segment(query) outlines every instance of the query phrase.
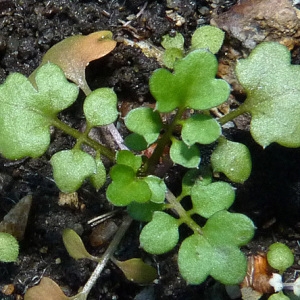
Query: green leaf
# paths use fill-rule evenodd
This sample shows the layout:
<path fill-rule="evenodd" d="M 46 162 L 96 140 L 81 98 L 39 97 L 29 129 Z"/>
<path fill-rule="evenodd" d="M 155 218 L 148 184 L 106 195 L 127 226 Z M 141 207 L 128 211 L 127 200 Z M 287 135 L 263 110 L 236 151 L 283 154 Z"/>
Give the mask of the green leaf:
<path fill-rule="evenodd" d="M 3 262 L 14 262 L 17 260 L 19 253 L 19 245 L 15 237 L 10 234 L 4 232 L 0 232 L 0 261 Z"/>
<path fill-rule="evenodd" d="M 146 107 L 137 108 L 132 110 L 126 115 L 125 120 L 125 124 L 127 128 L 133 132 L 138 134 L 144 137 L 148 145 L 156 141 L 159 135 L 162 128 L 162 122 L 160 116 L 158 112 Z"/>
<path fill-rule="evenodd" d="M 231 181 L 239 183 L 243 183 L 250 175 L 252 167 L 251 155 L 249 149 L 244 145 L 240 143 L 229 141 L 222 137 L 219 139 L 219 143 L 217 147 L 214 151 L 211 156 L 211 161 L 213 168 L 214 172 L 221 172 L 225 174 Z"/>
<path fill-rule="evenodd" d="M 174 138 L 172 141 L 172 144 L 170 148 L 170 156 L 173 162 L 181 165 L 187 168 L 195 168 L 199 165 L 201 160 L 200 156 L 200 152 L 197 146 L 195 145 L 190 146 L 190 147 L 183 142 L 178 140 Z"/>
<path fill-rule="evenodd" d="M 290 65 L 291 57 L 287 48 L 281 44 L 269 42 L 265 42 L 258 45 L 251 53 L 247 59 L 239 60 L 236 69 L 237 76 L 240 82 L 245 89 L 247 94 L 247 98 L 243 105 L 242 110 L 250 112 L 252 116 L 251 125 L 251 133 L 256 142 L 262 146 L 265 147 L 274 142 L 287 147 L 300 147 L 300 120 L 299 115 L 300 107 L 300 103 L 299 99 L 300 95 L 299 83 L 300 79 L 300 65 Z"/>
<path fill-rule="evenodd" d="M 178 228 L 179 224 L 177 220 L 168 214 L 163 212 L 156 211 L 153 215 L 153 219 L 144 227 L 140 235 L 140 243 L 142 248 L 146 251 L 152 254 L 162 254 L 167 252 L 174 248 L 178 242 L 179 236 Z"/>
<path fill-rule="evenodd" d="M 165 49 L 169 49 L 176 48 L 182 50 L 184 50 L 184 38 L 182 34 L 177 32 L 176 32 L 175 36 L 165 35 L 162 37 L 162 41 L 161 44 Z"/>
<path fill-rule="evenodd" d="M 195 234 L 185 239 L 180 247 L 178 255 L 178 263 L 180 272 L 183 278 L 190 284 L 199 284 L 205 281 L 208 276 L 210 275 L 219 281 L 224 284 L 236 284 L 241 282 L 246 274 L 247 266 L 247 262 L 245 257 L 241 251 L 236 247 L 232 245 L 223 244 L 221 245 L 216 245 L 202 235 Z"/>
<path fill-rule="evenodd" d="M 135 155 L 131 152 L 127 150 L 122 150 L 117 152 L 116 159 L 117 164 L 121 165 L 125 165 L 130 167 L 131 168 L 136 172 L 138 171 L 141 166 L 142 162 L 142 157 L 138 155 Z"/>
<path fill-rule="evenodd" d="M 211 26 L 207 25 L 208 26 L 203 26 L 197 29 L 192 36 L 191 46 L 191 50 L 206 48 L 208 49 L 214 54 L 218 52 L 222 46 L 224 40 L 225 34 L 223 31 L 216 27 Z"/>
<path fill-rule="evenodd" d="M 276 293 L 272 295 L 267 299 L 270 300 L 289 300 L 292 298 L 287 297 L 289 296 L 284 295 L 282 291 L 278 292 L 280 293 Z"/>
<path fill-rule="evenodd" d="M 116 265 L 120 268 L 128 280 L 132 281 L 139 284 L 147 284 L 151 283 L 158 277 L 157 270 L 153 267 L 145 263 L 139 258 L 135 258 L 124 261 L 113 260 Z"/>
<path fill-rule="evenodd" d="M 96 166 L 96 173 L 89 177 L 92 184 L 97 191 L 103 186 L 106 181 L 106 170 L 104 165 L 100 158 L 95 158 Z"/>
<path fill-rule="evenodd" d="M 203 233 L 206 238 L 215 245 L 223 244 L 221 245 L 230 245 L 241 246 L 245 245 L 253 238 L 254 234 L 254 225 L 252 221 L 246 216 L 242 214 L 235 213 L 231 213 L 227 211 L 219 211 L 212 215 L 207 221 L 203 229 Z"/>
<path fill-rule="evenodd" d="M 277 243 L 272 244 L 269 248 L 267 255 L 267 260 L 271 267 L 278 270 L 281 274 L 288 268 L 293 265 L 294 261 L 294 256 L 292 252 L 289 248 L 289 247 L 282 243 L 277 242 Z"/>
<path fill-rule="evenodd" d="M 164 203 L 165 199 L 165 195 L 167 190 L 167 188 L 164 182 L 161 178 L 151 175 L 148 176 L 144 178 L 145 181 L 148 185 L 152 193 L 152 196 L 150 200 L 151 201 L 155 203 Z"/>
<path fill-rule="evenodd" d="M 132 202 L 127 206 L 127 210 L 130 216 L 134 219 L 140 221 L 146 222 L 150 222 L 153 216 L 154 211 L 159 211 L 163 210 L 164 206 L 164 204 L 160 203 L 160 204 L 152 202 L 153 201 L 149 201 L 145 203 L 142 203 Z"/>
<path fill-rule="evenodd" d="M 200 166 L 200 168 L 188 170 L 186 174 L 184 176 L 182 180 L 182 190 L 181 195 L 186 196 L 191 194 L 191 191 L 193 187 L 196 183 L 206 185 L 211 183 L 212 181 L 212 173 L 210 169 L 206 167 Z"/>
<path fill-rule="evenodd" d="M 71 257 L 77 260 L 78 259 L 89 259 L 99 261 L 99 259 L 95 257 L 88 253 L 79 235 L 73 230 L 69 228 L 67 228 L 63 230 L 63 232 L 62 236 L 65 247 Z"/>
<path fill-rule="evenodd" d="M 77 190 L 82 184 L 84 180 L 92 175 L 96 173 L 96 165 L 95 161 L 93 157 L 87 153 L 81 150 L 77 149 L 70 150 L 66 150 L 55 153 L 52 157 L 50 161 L 53 168 L 53 176 L 56 184 L 61 191 L 67 193 L 71 193 Z"/>
<path fill-rule="evenodd" d="M 191 108 L 201 110 L 212 108 L 226 101 L 229 95 L 230 90 L 229 86 L 225 81 L 215 78 L 218 66 L 217 58 L 211 53 L 205 50 L 195 50 L 182 59 L 175 63 L 173 74 L 165 69 L 159 69 L 154 72 L 150 79 L 150 90 L 157 102 L 156 107 L 159 112 L 169 112 L 179 107 L 182 108 Z"/>
<path fill-rule="evenodd" d="M 130 134 L 124 139 L 124 141 L 125 145 L 130 149 L 134 150 L 135 151 L 140 151 L 145 150 L 148 146 L 148 144 L 144 137 L 138 134 L 134 133 Z"/>
<path fill-rule="evenodd" d="M 85 116 L 88 122 L 91 127 L 107 125 L 112 123 L 116 120 L 118 116 L 117 105 L 117 97 L 113 90 L 109 88 L 99 88 L 90 93 L 86 98 L 84 102 L 83 108 Z"/>
<path fill-rule="evenodd" d="M 189 146 L 190 146 L 196 143 L 205 144 L 210 144 L 218 139 L 221 134 L 221 127 L 219 123 L 215 119 L 210 116 L 201 114 L 196 114 L 186 120 L 182 121 L 182 130 L 181 134 L 182 136 L 182 140 Z"/>
<path fill-rule="evenodd" d="M 198 214 L 206 218 L 210 217 L 215 213 L 221 210 L 225 210 L 229 208 L 233 203 L 235 198 L 235 194 L 233 189 L 231 185 L 225 182 L 216 182 L 206 185 L 205 185 L 200 181 L 195 184 L 191 191 L 191 197 L 193 205 L 193 211 Z"/>
<path fill-rule="evenodd" d="M 184 54 L 183 51 L 177 48 L 169 48 L 171 49 L 166 49 L 162 56 L 162 60 L 165 66 L 168 68 L 172 69 L 174 66 L 174 64 L 177 60 L 182 59 Z"/>
<path fill-rule="evenodd" d="M 45 64 L 36 74 L 37 91 L 31 84 L 25 76 L 15 73 L 9 76 L 5 82 L 0 87 L 0 126 L 1 130 L 0 139 L 0 151 L 6 158 L 13 159 L 19 159 L 27 156 L 34 157 L 39 157 L 46 151 L 50 143 L 50 133 L 49 128 L 56 116 L 58 112 L 68 107 L 76 100 L 78 93 L 78 89 L 75 85 L 68 82 L 60 68 L 52 64 Z"/>
<path fill-rule="evenodd" d="M 195 234 L 183 240 L 178 253 L 178 264 L 181 276 L 186 280 L 188 284 L 199 284 L 205 281 L 209 275 L 211 271 L 212 267 L 213 249 L 209 242 L 202 236 Z"/>
<path fill-rule="evenodd" d="M 245 277 L 247 269 L 247 260 L 244 254 L 240 251 L 238 247 L 229 244 L 227 245 L 220 245 L 214 246 L 212 261 L 213 266 L 211 270 L 210 275 L 222 283 L 226 285 L 231 285 L 238 284 L 243 281 Z"/>
<path fill-rule="evenodd" d="M 110 175 L 113 181 L 108 187 L 106 193 L 107 199 L 113 204 L 117 206 L 125 206 L 129 204 L 134 201 L 142 203 L 149 201 L 152 195 L 151 191 L 147 183 L 142 179 L 137 178 L 135 172 L 131 167 L 124 165 L 119 165 L 117 164 L 111 168 Z"/>

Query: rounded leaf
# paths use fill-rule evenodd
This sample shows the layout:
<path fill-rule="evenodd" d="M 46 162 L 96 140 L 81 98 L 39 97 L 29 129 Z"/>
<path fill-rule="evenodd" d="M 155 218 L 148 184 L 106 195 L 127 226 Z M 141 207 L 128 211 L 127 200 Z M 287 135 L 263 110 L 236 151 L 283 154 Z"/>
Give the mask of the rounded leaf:
<path fill-rule="evenodd" d="M 189 146 L 187 145 L 182 141 L 180 141 L 174 138 L 172 141 L 172 144 L 170 148 L 170 156 L 173 162 L 181 165 L 187 168 L 197 168 L 200 163 L 201 159 L 200 155 L 200 151 L 196 145 Z"/>
<path fill-rule="evenodd" d="M 229 244 L 227 245 L 217 246 L 213 246 L 213 255 L 211 263 L 212 267 L 210 275 L 222 283 L 226 285 L 231 285 L 238 284 L 243 281 L 245 277 L 247 269 L 247 260 L 244 254 L 240 251 L 238 247 Z"/>
<path fill-rule="evenodd" d="M 253 222 L 246 216 L 242 214 L 235 213 L 231 213 L 227 211 L 219 211 L 212 215 L 207 221 L 205 225 L 202 230 L 204 235 L 209 241 L 215 245 L 219 244 L 226 245 L 231 245 L 240 246 L 245 245 L 251 240 L 254 235 L 254 230 L 255 228 Z"/>
<path fill-rule="evenodd" d="M 178 264 L 180 273 L 185 280 L 186 280 L 188 284 L 199 284 L 205 281 L 208 276 L 210 275 L 212 267 L 213 249 L 209 243 L 202 235 L 194 234 L 183 241 L 180 247 L 178 254 Z"/>
<path fill-rule="evenodd" d="M 113 90 L 109 88 L 100 88 L 91 92 L 86 98 L 83 105 L 84 114 L 90 126 L 94 127 L 95 126 L 100 126 L 107 125 L 112 123 L 116 120 L 118 116 L 117 105 L 117 97 Z"/>
<path fill-rule="evenodd" d="M 267 255 L 267 260 L 271 267 L 278 270 L 281 274 L 288 268 L 293 265 L 294 261 L 294 256 L 292 252 L 289 248 L 289 247 L 282 243 L 278 242 L 273 244 L 269 247 L 269 249 Z"/>
<path fill-rule="evenodd" d="M 95 158 L 96 166 L 96 173 L 91 176 L 90 179 L 91 182 L 94 187 L 97 191 L 103 186 L 106 181 L 106 170 L 104 165 L 100 158 Z"/>
<path fill-rule="evenodd" d="M 153 219 L 142 229 L 140 236 L 140 243 L 142 248 L 146 251 L 152 254 L 161 254 L 165 253 L 169 251 L 175 247 L 177 243 L 179 238 L 178 226 L 178 221 L 167 213 L 155 211 L 153 215 Z"/>
<path fill-rule="evenodd" d="M 252 167 L 251 155 L 249 149 L 244 145 L 240 143 L 229 141 L 224 138 L 220 138 L 219 143 L 217 147 L 214 151 L 211 156 L 211 161 L 213 168 L 214 172 L 221 172 L 225 174 L 231 181 L 239 183 L 243 183 L 250 176 Z"/>
<path fill-rule="evenodd" d="M 174 48 L 177 49 L 184 50 L 184 38 L 182 34 L 177 32 L 176 32 L 175 36 L 171 36 L 168 34 L 163 36 L 162 39 L 161 45 L 166 49 L 170 49 Z"/>
<path fill-rule="evenodd" d="M 91 175 L 95 174 L 96 170 L 96 165 L 95 161 L 93 157 L 87 153 L 81 150 L 75 149 L 70 150 L 66 150 L 55 153 L 52 157 L 50 161 L 53 169 L 53 176 L 56 184 L 61 191 L 67 193 L 71 193 L 76 191 L 82 184 L 85 179 Z"/>
<path fill-rule="evenodd" d="M 14 237 L 10 234 L 4 232 L 0 232 L 0 261 L 3 262 L 13 262 L 17 260 L 19 253 L 19 245 L 15 237 Z"/>
<path fill-rule="evenodd" d="M 123 181 L 113 181 L 108 187 L 106 193 L 107 198 L 113 205 L 118 206 L 125 206 L 129 204 L 134 201 L 142 203 L 149 201 L 152 195 L 151 191 L 147 183 L 143 180 L 136 178 L 131 179 L 133 180 Z"/>
<path fill-rule="evenodd" d="M 132 110 L 126 115 L 125 120 L 125 124 L 127 128 L 133 132 L 143 136 L 146 141 L 148 145 L 156 141 L 162 128 L 162 122 L 159 113 L 150 108 L 144 107 L 140 107 L 142 108 L 137 108 Z"/>
<path fill-rule="evenodd" d="M 214 119 L 210 116 L 205 115 L 201 114 L 196 114 L 186 120 L 182 121 L 182 133 L 181 131 L 182 138 L 185 143 L 190 146 L 196 143 L 204 144 L 208 144 L 212 143 L 218 139 L 221 134 L 221 127 L 219 123 Z"/>
<path fill-rule="evenodd" d="M 195 31 L 192 36 L 191 46 L 191 50 L 206 48 L 210 50 L 213 54 L 217 53 L 220 49 L 223 43 L 225 35 L 225 32 L 216 27 L 211 26 L 209 25 L 205 25 L 207 26 L 202 26 L 195 30 Z"/>
<path fill-rule="evenodd" d="M 121 165 L 125 165 L 130 167 L 136 172 L 138 171 L 141 166 L 142 162 L 142 157 L 139 155 L 135 155 L 130 151 L 126 150 L 122 150 L 117 152 L 116 159 L 117 164 Z"/>
<path fill-rule="evenodd" d="M 127 210 L 130 216 L 134 219 L 140 221 L 146 222 L 150 222 L 152 218 L 155 211 L 159 211 L 163 210 L 164 205 L 162 204 L 155 203 L 151 201 L 149 201 L 145 203 L 132 202 L 127 206 Z"/>
<path fill-rule="evenodd" d="M 165 195 L 167 190 L 167 188 L 164 182 L 161 178 L 151 175 L 144 178 L 145 181 L 148 185 L 152 193 L 152 197 L 151 197 L 150 201 L 156 203 L 164 203 L 165 199 Z"/>
<path fill-rule="evenodd" d="M 195 184 L 191 191 L 191 197 L 193 205 L 193 210 L 198 214 L 206 218 L 210 217 L 215 213 L 221 210 L 225 210 L 229 208 L 233 204 L 235 197 L 235 193 L 233 187 L 229 184 L 225 182 L 216 182 L 206 185 L 205 185 L 200 181 Z"/>

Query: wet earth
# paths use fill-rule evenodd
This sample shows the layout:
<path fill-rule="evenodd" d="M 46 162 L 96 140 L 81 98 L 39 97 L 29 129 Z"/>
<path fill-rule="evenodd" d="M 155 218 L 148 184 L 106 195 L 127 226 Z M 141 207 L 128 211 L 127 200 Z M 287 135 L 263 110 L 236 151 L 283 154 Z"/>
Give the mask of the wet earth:
<path fill-rule="evenodd" d="M 141 49 L 128 46 L 123 43 L 124 38 L 134 41 L 148 40 L 159 48 L 163 34 L 183 33 L 187 46 L 195 29 L 201 25 L 209 24 L 212 17 L 228 11 L 238 1 L 232 0 L 182 0 L 166 1 L 122 0 L 77 1 L 61 0 L 39 1 L 0 0 L 0 84 L 13 72 L 19 72 L 27 76 L 38 66 L 44 53 L 52 46 L 67 37 L 77 34 L 87 34 L 101 30 L 111 30 L 118 43 L 116 49 L 104 58 L 89 65 L 86 72 L 89 84 L 93 88 L 104 86 L 113 88 L 118 96 L 120 112 L 123 116 L 133 107 L 153 102 L 148 85 L 149 75 L 161 65 L 155 58 L 145 56 Z M 0 299 L 21 299 L 27 289 L 37 283 L 42 276 L 48 276 L 58 283 L 67 295 L 73 295 L 84 285 L 96 264 L 89 261 L 76 261 L 69 256 L 62 242 L 61 234 L 64 228 L 74 228 L 81 236 L 88 250 L 95 255 L 103 253 L 107 244 L 91 247 L 89 237 L 92 230 L 87 221 L 114 208 L 105 200 L 105 188 L 96 192 L 87 182 L 78 192 L 79 205 L 73 207 L 58 205 L 59 191 L 53 181 L 49 158 L 58 150 L 70 148 L 74 145 L 74 140 L 59 132 L 53 132 L 51 146 L 45 155 L 37 159 L 30 158 L 12 162 L 0 157 L 0 220 L 23 196 L 33 194 L 33 201 L 24 238 L 20 244 L 20 255 L 16 263 L 0 263 Z M 300 149 L 286 149 L 277 145 L 272 145 L 264 150 L 253 141 L 249 133 L 249 118 L 245 117 L 234 129 L 226 131 L 235 140 L 245 143 L 252 153 L 253 169 L 251 177 L 245 184 L 236 186 L 237 199 L 232 210 L 246 214 L 253 220 L 257 228 L 254 240 L 243 249 L 248 255 L 263 251 L 276 240 L 285 243 L 295 252 L 295 263 L 289 273 L 299 270 L 298 262 L 300 254 L 298 239 L 300 235 Z M 179 274 L 176 261 L 177 249 L 162 256 L 151 256 L 140 249 L 138 240 L 141 224 L 134 221 L 115 254 L 121 260 L 138 257 L 158 268 L 159 278 L 154 284 L 146 286 L 138 285 L 127 280 L 113 263 L 109 263 L 89 295 L 88 300 L 105 299 L 133 299 L 137 300 L 172 299 L 230 299 L 224 287 L 210 278 L 203 284 L 196 286 L 187 285 Z M 64 115 L 65 121 L 79 130 L 83 125 L 81 105 L 74 104 Z M 175 166 L 168 172 L 168 186 L 175 194 L 183 172 Z M 228 34 L 226 43 L 235 45 L 244 55 L 249 50 Z M 14 292 L 5 295 L 3 288 L 7 284 L 14 284 Z M 299 62 L 298 47 L 296 42 L 293 51 L 293 62 Z M 119 226 L 122 212 L 111 218 Z M 243 101 L 244 94 L 235 92 L 236 100 Z M 174 12 L 178 19 L 172 16 L 168 11 Z M 219 54 L 221 60 L 225 50 Z"/>

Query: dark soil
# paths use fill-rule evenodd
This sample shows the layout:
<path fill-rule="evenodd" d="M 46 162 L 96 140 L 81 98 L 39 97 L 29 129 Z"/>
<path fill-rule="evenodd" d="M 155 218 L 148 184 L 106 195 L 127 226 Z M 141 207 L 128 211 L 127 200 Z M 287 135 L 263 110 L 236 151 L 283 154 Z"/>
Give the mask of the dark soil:
<path fill-rule="evenodd" d="M 0 0 L 0 83 L 12 72 L 19 72 L 28 76 L 39 64 L 43 55 L 50 47 L 67 37 L 77 34 L 87 34 L 101 30 L 111 30 L 117 40 L 127 38 L 133 40 L 150 39 L 154 45 L 159 46 L 162 36 L 176 30 L 184 35 L 188 45 L 192 32 L 200 25 L 209 23 L 211 12 L 220 13 L 227 10 L 238 1 L 232 0 L 203 0 L 149 1 L 140 17 L 131 21 L 130 26 L 121 26 L 131 14 L 136 15 L 145 4 L 145 0 L 103 0 L 77 1 L 61 0 L 39 1 Z M 98 256 L 106 247 L 91 248 L 88 239 L 91 229 L 87 224 L 87 220 L 114 209 L 106 201 L 104 188 L 96 193 L 87 182 L 78 192 L 81 208 L 60 207 L 58 203 L 59 192 L 52 180 L 52 174 L 49 158 L 57 150 L 70 148 L 75 142 L 58 132 L 54 132 L 52 145 L 46 154 L 38 159 L 28 159 L 12 162 L 0 157 L 0 215 L 1 219 L 24 195 L 33 194 L 33 204 L 24 239 L 20 245 L 20 255 L 17 263 L 0 264 L 0 287 L 11 283 L 15 284 L 15 294 L 5 296 L 0 291 L 0 299 L 20 299 L 28 287 L 34 286 L 41 276 L 49 276 L 59 284 L 67 295 L 73 295 L 84 285 L 96 264 L 88 261 L 76 261 L 69 256 L 63 244 L 61 236 L 62 230 L 67 227 L 76 229 L 81 235 L 89 251 Z M 246 144 L 250 149 L 253 156 L 253 172 L 250 179 L 242 186 L 237 186 L 237 200 L 233 210 L 244 213 L 252 218 L 258 228 L 255 239 L 244 249 L 247 254 L 265 250 L 273 241 L 281 241 L 288 244 L 295 252 L 297 263 L 299 256 L 298 237 L 297 231 L 300 227 L 300 151 L 296 149 L 287 149 L 274 145 L 263 150 L 253 142 L 245 125 L 243 130 L 232 130 L 228 132 L 231 137 Z M 176 262 L 176 250 L 165 255 L 154 257 L 143 252 L 139 247 L 138 236 L 141 229 L 141 225 L 137 222 L 132 224 L 115 255 L 121 260 L 139 256 L 158 268 L 160 276 L 156 283 L 150 286 L 142 286 L 129 282 L 115 266 L 109 263 L 98 282 L 89 295 L 89 300 L 104 299 L 132 299 L 141 300 L 164 299 L 229 299 L 224 287 L 210 279 L 198 286 L 189 286 L 179 275 Z M 118 95 L 121 110 L 126 111 L 134 106 L 153 101 L 148 88 L 148 80 L 153 70 L 160 66 L 154 58 L 147 58 L 140 49 L 126 46 L 120 42 L 115 50 L 105 58 L 90 64 L 87 70 L 87 77 L 92 88 L 103 86 L 113 87 Z M 79 104 L 66 111 L 65 119 L 78 129 L 82 126 L 82 117 Z M 177 3 L 176 10 L 185 19 L 185 23 L 178 27 L 173 20 L 166 18 L 167 3 Z M 169 188 L 175 193 L 182 174 L 180 170 L 173 168 L 169 175 Z M 112 219 L 120 225 L 121 214 Z M 292 270 L 299 268 L 296 262 Z"/>

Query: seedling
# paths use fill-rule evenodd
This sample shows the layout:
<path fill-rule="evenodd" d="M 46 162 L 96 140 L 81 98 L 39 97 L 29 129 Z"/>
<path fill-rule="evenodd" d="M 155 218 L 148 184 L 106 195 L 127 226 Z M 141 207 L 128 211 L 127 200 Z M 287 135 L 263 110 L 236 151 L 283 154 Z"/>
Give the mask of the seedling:
<path fill-rule="evenodd" d="M 83 69 L 88 62 L 78 63 L 79 56 L 74 55 L 71 69 L 56 56 L 64 57 L 64 50 L 77 49 L 82 38 L 50 51 L 46 55 L 48 62 L 43 65 L 31 76 L 30 81 L 21 74 L 11 74 L 0 88 L 0 152 L 8 158 L 39 157 L 46 151 L 50 143 L 49 127 L 53 126 L 74 137 L 77 141 L 73 149 L 56 152 L 51 159 L 54 179 L 63 192 L 73 192 L 79 188 L 85 179 L 89 179 L 97 190 L 104 184 L 107 174 L 100 157 L 105 156 L 114 163 L 109 172 L 111 180 L 106 191 L 107 200 L 117 206 L 128 206 L 128 212 L 136 219 L 149 222 L 143 229 L 140 236 L 141 246 L 150 253 L 159 254 L 168 252 L 179 243 L 179 227 L 183 225 L 191 230 L 191 236 L 183 237 L 178 254 L 178 264 L 181 275 L 190 284 L 201 284 L 209 275 L 225 284 L 236 284 L 243 280 L 247 267 L 246 258 L 239 248 L 248 243 L 254 235 L 254 224 L 247 216 L 229 211 L 235 197 L 234 189 L 228 181 L 216 180 L 213 172 L 223 172 L 231 182 L 242 183 L 249 177 L 251 170 L 251 159 L 249 150 L 243 144 L 227 140 L 222 134 L 222 125 L 245 112 L 252 114 L 251 133 L 256 141 L 264 147 L 273 142 L 290 147 L 300 147 L 300 122 L 298 116 L 300 104 L 297 86 L 300 74 L 300 67 L 290 65 L 290 53 L 284 46 L 274 43 L 263 43 L 253 50 L 249 58 L 239 61 L 236 72 L 247 93 L 247 99 L 238 109 L 217 120 L 211 116 L 209 110 L 225 102 L 230 94 L 230 86 L 223 80 L 215 78 L 218 66 L 217 58 L 208 50 L 217 51 L 223 41 L 223 34 L 216 34 L 213 43 L 202 46 L 208 49 L 196 49 L 173 63 L 174 72 L 163 69 L 155 70 L 150 79 L 150 90 L 156 101 L 155 109 L 145 107 L 133 109 L 125 118 L 125 124 L 132 133 L 126 139 L 127 150 L 116 135 L 122 150 L 110 148 L 97 142 L 89 137 L 90 130 L 96 126 L 112 126 L 118 117 L 116 94 L 111 89 L 103 88 L 90 91 L 83 76 Z M 176 196 L 166 186 L 164 180 L 154 175 L 165 154 L 174 163 L 188 169 L 182 181 L 182 192 Z M 56 115 L 74 103 L 78 94 L 78 85 L 85 93 L 84 111 L 87 125 L 83 133 L 62 122 Z M 81 293 L 80 299 L 86 299 L 88 293 L 116 246 L 112 243 Z M 91 257 L 83 248 L 77 237 L 72 237 L 66 244 L 69 252 L 74 258 Z M 204 146 L 217 143 L 211 157 L 211 165 L 202 164 L 199 144 Z M 134 153 L 151 147 L 155 149 L 148 157 Z M 193 39 L 192 48 L 198 48 L 203 39 L 197 35 Z M 95 150 L 94 156 L 82 150 L 84 144 Z M 189 197 L 192 207 L 186 210 L 182 204 Z M 172 117 L 165 120 L 161 117 L 169 112 Z M 115 45 L 109 37 L 108 44 Z M 68 82 L 65 76 L 77 84 Z M 201 225 L 194 220 L 202 219 Z M 118 132 L 111 127 L 111 132 Z M 180 49 L 183 43 L 179 41 Z"/>

